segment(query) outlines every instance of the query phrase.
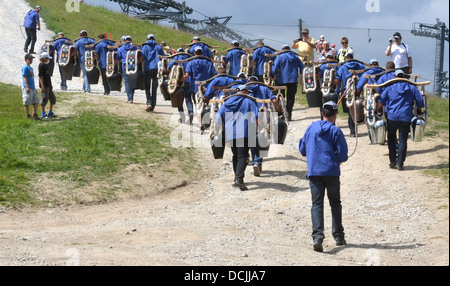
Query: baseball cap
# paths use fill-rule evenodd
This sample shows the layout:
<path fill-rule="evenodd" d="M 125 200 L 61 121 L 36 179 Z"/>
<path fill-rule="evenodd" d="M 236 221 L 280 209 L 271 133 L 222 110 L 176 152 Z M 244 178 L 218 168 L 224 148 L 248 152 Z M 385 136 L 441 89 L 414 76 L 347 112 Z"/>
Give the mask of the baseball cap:
<path fill-rule="evenodd" d="M 239 44 L 239 42 L 235 40 L 234 40 L 230 43 L 233 45 Z"/>
<path fill-rule="evenodd" d="M 347 53 L 345 57 L 348 58 L 353 58 L 354 57 L 353 53 L 349 52 L 351 53 Z"/>
<path fill-rule="evenodd" d="M 42 10 L 41 6 L 36 6 L 35 9 L 38 9 L 39 11 L 43 11 Z"/>
<path fill-rule="evenodd" d="M 374 58 L 373 58 L 369 61 L 369 65 L 370 63 L 371 65 L 375 63 L 378 63 L 378 60 Z"/>
<path fill-rule="evenodd" d="M 324 37 L 326 36 L 322 35 L 321 34 L 320 39 L 324 39 Z"/>
<path fill-rule="evenodd" d="M 242 91 L 242 90 L 246 90 L 250 92 L 253 90 L 248 86 L 244 85 L 241 85 L 237 87 L 237 90 Z"/>
<path fill-rule="evenodd" d="M 125 40 L 129 40 L 132 41 L 132 37 L 130 35 L 126 35 L 125 38 Z"/>
<path fill-rule="evenodd" d="M 337 111 L 338 109 L 338 107 L 336 103 L 332 101 L 327 101 L 329 102 L 324 103 L 322 108 L 325 109 L 327 109 L 333 111 Z"/>
<path fill-rule="evenodd" d="M 309 29 L 307 28 L 303 28 L 302 31 L 302 33 L 309 33 Z"/>
<path fill-rule="evenodd" d="M 82 30 L 81 29 L 80 34 L 84 33 L 88 33 L 87 32 L 86 30 Z"/>
<path fill-rule="evenodd" d="M 249 78 L 249 82 L 254 81 L 259 81 L 258 77 L 254 76 L 250 76 Z"/>
<path fill-rule="evenodd" d="M 196 36 L 192 38 L 194 39 L 193 40 L 201 41 L 200 40 L 200 38 Z"/>
<path fill-rule="evenodd" d="M 395 76 L 400 76 L 400 75 L 404 76 L 404 71 L 401 69 L 397 69 L 395 72 Z"/>
<path fill-rule="evenodd" d="M 237 74 L 238 79 L 239 78 L 243 77 L 244 79 L 246 77 L 245 73 L 241 72 Z"/>
<path fill-rule="evenodd" d="M 60 35 L 64 36 L 64 33 L 63 32 L 59 32 L 57 35 L 59 36 Z"/>
<path fill-rule="evenodd" d="M 29 54 L 26 54 L 24 58 L 27 59 L 31 59 L 35 58 L 32 54 L 28 53 Z"/>
<path fill-rule="evenodd" d="M 194 49 L 195 52 L 199 51 L 203 51 L 202 47 L 198 46 L 197 45 Z"/>
<path fill-rule="evenodd" d="M 40 54 L 41 59 L 42 58 L 45 58 L 52 59 L 52 58 L 49 54 L 48 52 L 44 52 Z"/>
<path fill-rule="evenodd" d="M 121 39 L 122 41 L 126 40 L 126 36 L 122 36 Z"/>
<path fill-rule="evenodd" d="M 325 56 L 327 59 L 329 57 L 334 58 L 334 54 L 331 52 L 327 52 Z"/>
<path fill-rule="evenodd" d="M 333 43 L 331 46 L 333 48 L 337 47 L 335 46 L 337 45 Z"/>
<path fill-rule="evenodd" d="M 148 34 L 147 37 L 148 40 L 152 39 L 151 38 L 155 39 L 155 36 L 152 34 Z"/>
<path fill-rule="evenodd" d="M 286 44 L 285 43 L 282 47 L 282 49 L 289 48 L 290 50 L 290 45 Z"/>
<path fill-rule="evenodd" d="M 393 36 L 396 40 L 398 38 L 402 38 L 400 33 L 399 32 L 396 32 L 396 34 L 395 32 Z"/>
<path fill-rule="evenodd" d="M 178 53 L 183 52 L 184 52 L 186 51 L 182 48 L 181 48 L 177 49 L 177 51 Z"/>

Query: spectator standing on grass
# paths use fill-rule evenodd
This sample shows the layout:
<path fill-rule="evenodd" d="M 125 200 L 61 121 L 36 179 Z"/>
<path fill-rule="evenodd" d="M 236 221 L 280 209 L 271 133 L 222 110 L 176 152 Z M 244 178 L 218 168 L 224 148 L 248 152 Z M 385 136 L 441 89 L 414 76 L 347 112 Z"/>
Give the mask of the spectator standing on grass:
<path fill-rule="evenodd" d="M 348 146 L 342 131 L 334 125 L 337 117 L 338 107 L 335 102 L 329 101 L 322 106 L 322 114 L 323 120 L 313 122 L 307 129 L 304 136 L 299 143 L 299 150 L 302 156 L 306 156 L 307 160 L 308 172 L 307 176 L 310 182 L 312 201 L 311 213 L 312 225 L 313 249 L 318 252 L 323 252 L 323 248 L 322 244 L 325 237 L 324 232 L 324 206 L 325 188 L 331 208 L 332 220 L 332 234 L 337 246 L 345 245 L 346 243 L 343 224 L 342 226 L 342 208 L 340 196 L 340 176 L 341 174 L 340 165 L 348 160 Z"/>
<path fill-rule="evenodd" d="M 50 119 L 56 117 L 56 114 L 53 113 L 53 107 L 56 102 L 56 97 L 53 91 L 53 87 L 52 85 L 50 72 L 48 66 L 49 60 L 53 58 L 46 52 L 45 52 L 40 55 L 39 74 L 38 73 L 39 78 L 39 82 L 41 89 L 41 103 L 40 101 L 41 107 L 41 119 Z M 46 105 L 50 100 L 49 111 L 47 115 L 45 111 Z"/>
<path fill-rule="evenodd" d="M 31 54 L 25 54 L 25 64 L 22 68 L 22 72 L 21 73 L 23 82 L 22 89 L 22 95 L 24 108 L 25 112 L 25 116 L 28 118 L 33 118 L 35 121 L 40 119 L 37 114 L 37 110 L 39 102 L 39 100 L 35 86 L 34 74 L 34 70 L 31 66 L 33 62 L 34 56 Z M 30 115 L 30 105 L 33 109 L 33 116 Z"/>
<path fill-rule="evenodd" d="M 34 48 L 37 40 L 37 31 L 35 30 L 40 30 L 40 19 L 39 14 L 42 10 L 41 6 L 37 6 L 33 9 L 35 10 L 30 10 L 27 14 L 24 19 L 24 26 L 27 37 L 24 48 L 24 52 L 28 54 L 28 48 L 31 43 L 31 45 L 29 51 L 30 54 L 35 54 Z"/>

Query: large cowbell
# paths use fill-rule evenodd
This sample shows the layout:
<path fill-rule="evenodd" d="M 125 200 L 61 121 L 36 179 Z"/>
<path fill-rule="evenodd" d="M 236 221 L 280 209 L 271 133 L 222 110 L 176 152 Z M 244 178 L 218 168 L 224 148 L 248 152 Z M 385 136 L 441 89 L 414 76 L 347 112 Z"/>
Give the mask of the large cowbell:
<path fill-rule="evenodd" d="M 376 122 L 373 126 L 368 125 L 368 129 L 370 136 L 370 137 L 372 144 L 377 144 L 384 145 L 386 141 L 386 125 L 385 121 L 381 119 Z"/>
<path fill-rule="evenodd" d="M 411 140 L 414 142 L 420 142 L 423 140 L 425 132 L 425 128 L 426 124 L 425 119 L 418 117 L 417 118 L 416 116 L 412 119 L 410 128 L 411 130 Z"/>

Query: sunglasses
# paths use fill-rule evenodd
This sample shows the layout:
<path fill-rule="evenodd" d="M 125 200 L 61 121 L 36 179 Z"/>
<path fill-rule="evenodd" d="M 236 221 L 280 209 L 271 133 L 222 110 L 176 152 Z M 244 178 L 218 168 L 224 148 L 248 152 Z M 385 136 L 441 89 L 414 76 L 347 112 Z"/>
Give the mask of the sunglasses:
<path fill-rule="evenodd" d="M 348 44 L 348 42 L 341 42 L 341 44 Z"/>

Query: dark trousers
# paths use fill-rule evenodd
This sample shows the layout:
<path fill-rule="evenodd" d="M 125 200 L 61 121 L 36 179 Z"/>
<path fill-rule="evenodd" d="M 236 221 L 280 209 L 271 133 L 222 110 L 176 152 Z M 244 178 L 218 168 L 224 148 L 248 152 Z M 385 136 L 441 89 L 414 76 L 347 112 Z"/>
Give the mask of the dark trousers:
<path fill-rule="evenodd" d="M 325 238 L 324 231 L 324 204 L 325 188 L 327 191 L 327 195 L 331 209 L 332 219 L 332 234 L 335 240 L 340 240 L 345 238 L 344 229 L 342 223 L 342 207 L 340 197 L 340 178 L 335 176 L 309 176 L 312 199 L 311 215 L 312 221 L 312 230 L 313 228 L 312 236 L 314 240 L 322 240 Z"/>
<path fill-rule="evenodd" d="M 348 125 L 351 134 L 355 134 L 355 124 L 350 112 L 348 105 L 347 107 L 347 102 L 344 97 L 344 99 L 342 101 L 343 112 L 348 113 Z M 354 108 L 353 106 L 352 108 Z"/>
<path fill-rule="evenodd" d="M 157 96 L 158 80 L 157 75 L 158 71 L 157 69 L 153 69 L 151 70 L 145 71 L 145 87 L 146 95 L 147 105 L 151 105 L 155 108 L 157 101 Z"/>
<path fill-rule="evenodd" d="M 29 28 L 25 28 L 26 33 L 27 37 L 24 48 L 28 49 L 28 45 L 29 46 L 31 42 L 31 45 L 29 51 L 30 52 L 34 52 L 34 50 L 35 44 L 37 40 L 36 29 Z"/>
<path fill-rule="evenodd" d="M 61 81 L 60 86 L 62 90 L 66 90 L 67 88 L 67 82 L 62 73 L 62 70 L 60 65 L 58 64 L 59 71 L 60 73 Z"/>
<path fill-rule="evenodd" d="M 245 139 L 236 139 L 231 142 L 231 150 L 233 155 L 232 159 L 233 163 L 233 168 L 235 176 L 235 181 L 239 183 L 243 183 L 245 172 L 247 165 L 247 161 L 249 154 L 249 152 L 248 141 L 246 137 Z"/>
<path fill-rule="evenodd" d="M 188 99 L 189 101 L 191 96 L 190 89 L 190 84 L 189 82 L 185 82 L 183 88 L 183 89 L 185 93 L 185 100 L 188 110 L 189 115 L 192 115 L 193 113 L 193 108 L 192 101 L 190 106 L 188 106 Z M 184 124 L 185 120 L 184 107 L 182 106 L 178 108 L 178 109 L 180 116 L 181 119 Z"/>
<path fill-rule="evenodd" d="M 104 68 L 100 68 L 101 75 L 102 77 L 102 81 L 104 89 L 104 94 L 109 95 L 110 93 L 110 89 L 107 79 L 106 71 L 106 67 Z"/>
<path fill-rule="evenodd" d="M 286 94 L 283 90 L 281 94 L 286 95 L 286 110 L 287 108 L 288 117 L 291 118 L 293 109 L 295 102 L 295 96 L 297 92 L 298 86 L 298 84 L 296 83 L 280 83 L 279 86 L 286 86 L 287 88 Z"/>
<path fill-rule="evenodd" d="M 395 164 L 397 166 L 403 166 L 404 162 L 406 158 L 407 146 L 407 141 L 410 129 L 410 123 L 408 122 L 395 121 L 387 120 L 387 135 L 388 139 L 389 159 L 391 164 Z M 397 133 L 398 130 L 398 156 L 397 153 L 397 141 L 396 139 Z"/>

